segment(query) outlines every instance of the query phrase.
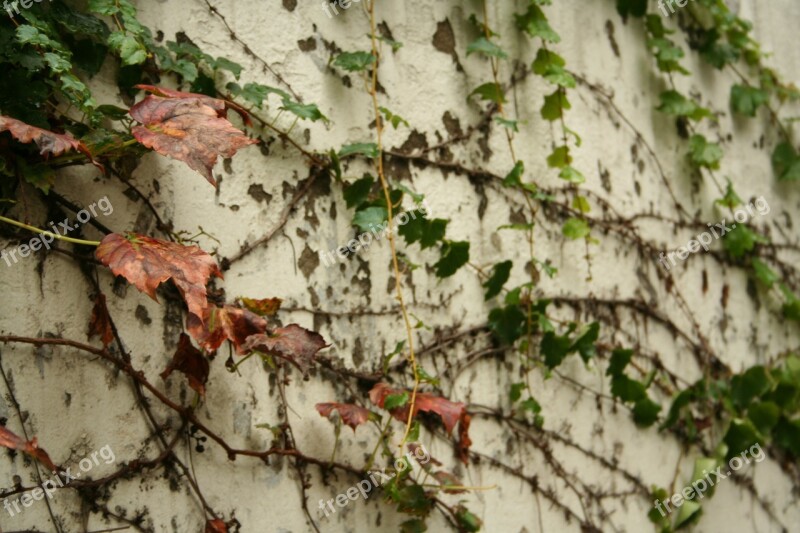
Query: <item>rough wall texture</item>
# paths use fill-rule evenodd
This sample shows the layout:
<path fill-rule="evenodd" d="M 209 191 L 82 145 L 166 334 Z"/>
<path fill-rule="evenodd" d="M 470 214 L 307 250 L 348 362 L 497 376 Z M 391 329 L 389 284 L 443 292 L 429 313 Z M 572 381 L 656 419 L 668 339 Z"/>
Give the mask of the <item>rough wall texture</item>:
<path fill-rule="evenodd" d="M 222 285 L 228 296 L 283 297 L 281 320 L 315 329 L 331 344 L 327 354 L 355 371 L 372 372 L 405 335 L 395 301 L 388 242 L 376 244 L 353 260 L 326 269 L 317 255 L 348 242 L 354 235 L 339 184 L 318 179 L 290 211 L 286 211 L 309 177 L 307 161 L 290 145 L 265 133 L 265 142 L 217 166 L 218 192 L 184 165 L 152 154 L 142 158 L 133 174 L 137 186 L 176 229 L 210 234 L 198 241 L 224 259 L 279 227 L 273 237 L 231 266 Z M 546 416 L 543 432 L 516 434 L 490 418 L 473 418 L 473 449 L 487 457 L 466 468 L 455 460 L 449 440 L 423 431 L 422 443 L 470 486 L 495 488 L 441 497 L 452 504 L 461 500 L 483 520 L 486 531 L 579 531 L 579 516 L 605 531 L 648 532 L 649 485 L 680 487 L 690 473 L 694 451 L 685 453 L 671 435 L 635 428 L 628 410 L 610 400 L 604 362 L 583 365 L 576 357 L 547 379 L 544 371 L 531 373 L 531 384 Z M 471 89 L 490 78 L 486 60 L 465 54 L 469 15 L 478 10 L 477 2 L 406 0 L 378 2 L 378 18 L 404 46 L 396 52 L 385 50 L 380 72 L 381 103 L 404 117 L 412 127 L 386 130 L 385 146 L 406 156 L 387 159 L 389 176 L 426 195 L 434 216 L 451 219 L 448 238 L 471 241 L 471 263 L 484 266 L 505 257 L 516 260 L 511 282 L 524 283 L 527 243 L 520 233 L 496 228 L 517 220 L 524 203 L 491 180 L 462 171 L 469 168 L 504 177 L 512 161 L 502 132 L 481 126 L 482 108 L 466 99 Z M 703 375 L 692 354 L 701 333 L 718 356 L 735 371 L 798 345 L 797 328 L 778 318 L 773 301 L 751 288 L 744 273 L 707 254 L 696 254 L 672 272 L 686 305 L 666 290 L 656 262 L 615 231 L 595 231 L 599 243 L 590 247 L 560 238 L 561 217 L 543 211 L 536 225 L 536 256 L 560 269 L 557 278 L 541 278 L 538 293 L 562 299 L 555 314 L 567 320 L 604 317 L 603 342 L 640 346 L 689 383 Z M 664 79 L 654 73 L 639 21 L 623 24 L 610 0 L 568 0 L 548 11 L 563 40 L 556 48 L 582 80 L 573 92 L 569 123 L 584 139 L 573 164 L 584 171 L 597 213 L 602 198 L 618 218 L 657 212 L 667 219 L 636 218 L 641 237 L 667 250 L 685 244 L 697 231 L 670 224 L 675 212 L 658 164 L 681 204 L 700 221 L 717 222 L 723 217 L 711 207 L 718 193 L 710 182 L 693 175 L 684 162 L 685 145 L 671 120 L 653 110 Z M 172 41 L 180 31 L 209 54 L 227 56 L 245 66 L 244 80 L 282 86 L 254 55 L 265 59 L 304 100 L 317 103 L 331 124 L 298 123 L 290 135 L 307 150 L 318 151 L 375 138 L 371 102 L 357 75 L 346 79 L 328 67 L 332 51 L 368 49 L 369 22 L 361 3 L 329 19 L 317 1 L 271 0 L 212 2 L 231 29 L 202 0 L 140 1 L 140 19 Z M 96 466 L 88 476 L 106 476 L 125 462 L 156 456 L 160 449 L 125 377 L 75 350 L 2 346 L 2 364 L 28 429 L 61 465 L 73 464 L 109 444 L 116 461 Z M 224 450 L 209 441 L 199 454 L 192 443 L 178 444 L 179 456 L 190 463 L 209 506 L 242 524 L 242 531 L 310 531 L 297 472 L 288 459 L 228 461 Z M 768 159 L 775 133 L 765 120 L 740 121 L 728 112 L 729 73 L 713 73 L 691 52 L 683 63 L 697 74 L 675 82 L 722 116 L 706 135 L 722 141 L 726 154 L 719 176 L 729 177 L 744 200 L 764 196 L 771 210 L 753 222 L 767 231 L 777 222 L 791 226 L 800 198 L 796 185 L 775 184 Z M 8 267 L 0 263 L 0 333 L 84 339 L 92 304 L 80 268 L 65 255 L 49 254 Z M 721 482 L 696 531 L 797 531 L 796 477 L 770 458 L 742 470 L 739 481 Z M 222 355 L 212 365 L 208 397 L 198 415 L 237 448 L 265 449 L 272 433 L 256 425 L 280 423 L 277 382 L 254 361 L 237 375 L 226 372 Z M 107 272 L 100 280 L 111 309 L 134 364 L 176 401 L 188 399 L 182 379 L 158 380 L 181 331 L 181 311 L 114 282 Z M 480 278 L 467 268 L 441 282 L 424 266 L 405 276 L 408 307 L 427 327 L 416 332 L 420 347 L 487 323 Z M 428 370 L 447 374 L 443 393 L 474 408 L 505 405 L 509 385 L 520 380 L 514 357 L 474 356 L 489 344 L 481 330 L 419 356 Z M 107 492 L 107 510 L 131 518 L 144 512 L 146 531 L 198 531 L 204 522 L 202 506 L 179 475 L 156 468 L 140 478 L 116 480 Z M 334 440 L 331 423 L 315 413 L 314 403 L 348 397 L 350 384 L 321 370 L 306 384 L 297 374 L 285 389 L 297 445 L 309 456 L 329 458 Z M 396 530 L 407 517 L 375 499 L 354 502 L 330 518 L 320 516 L 316 503 L 348 489 L 358 478 L 308 468 L 308 508 L 322 531 Z M 547 86 L 528 77 L 515 85 L 509 107 L 521 120 L 516 153 L 538 184 L 552 189 L 564 185 L 544 163 L 556 133 L 537 114 Z M 742 0 L 739 13 L 755 23 L 755 38 L 775 54 L 769 62 L 794 81 L 800 72 L 800 50 L 795 43 L 800 4 L 792 0 Z M 154 231 L 155 220 L 135 197 L 90 171 L 65 171 L 56 188 L 78 205 L 87 205 L 107 194 L 115 211 L 101 222 L 114 230 Z M 122 524 L 82 506 L 77 493 L 64 489 L 50 504 L 67 531 L 95 531 Z M 522 2 L 493 2 L 488 14 L 508 53 L 529 65 L 535 51 L 512 25 Z M 366 427 L 342 432 L 337 459 L 359 465 L 372 450 L 378 432 Z M 53 531 L 47 506 L 38 502 L 12 518 L 0 510 L 1 529 Z M 5 454 L 0 459 L 0 486 L 35 483 L 30 464 Z M 16 431 L 22 425 L 5 384 L 0 383 L 0 416 Z M 108 103 L 120 102 L 109 65 L 93 82 Z M 634 301 L 677 324 L 677 331 L 627 306 L 608 303 Z M 414 247 L 406 250 L 413 263 L 431 264 L 437 256 Z M 345 163 L 345 177 L 353 178 L 371 170 L 366 161 Z M 178 426 L 171 412 L 152 402 L 159 423 Z M 431 531 L 446 530 L 446 517 L 433 513 L 428 524 Z M 469 138 L 439 150 L 426 150 L 463 132 Z M 777 241 L 794 242 L 797 235 L 772 232 Z M 416 156 L 447 163 L 440 165 L 415 164 Z M 571 298 L 595 298 L 596 302 L 570 306 Z M 287 130 L 293 122 L 284 114 L 275 124 Z M 506 63 L 500 79 L 512 77 Z"/>

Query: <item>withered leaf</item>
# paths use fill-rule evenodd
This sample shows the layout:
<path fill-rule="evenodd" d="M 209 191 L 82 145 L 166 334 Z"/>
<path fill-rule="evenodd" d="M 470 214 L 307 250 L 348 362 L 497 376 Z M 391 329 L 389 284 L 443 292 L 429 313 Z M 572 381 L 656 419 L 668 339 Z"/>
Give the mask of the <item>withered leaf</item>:
<path fill-rule="evenodd" d="M 26 441 L 9 430 L 4 427 L 0 426 L 0 445 L 10 449 L 21 451 L 37 460 L 51 472 L 55 471 L 56 467 L 48 455 L 43 449 L 39 448 L 36 436 L 30 441 Z"/>
<path fill-rule="evenodd" d="M 460 402 L 453 402 L 447 399 L 429 393 L 417 392 L 414 404 L 414 411 L 411 417 L 415 417 L 419 411 L 436 413 L 440 416 L 448 433 L 450 433 L 462 415 L 466 412 L 464 404 Z M 377 383 L 370 392 L 370 400 L 379 407 L 383 408 L 386 396 L 407 393 L 410 399 L 406 405 L 390 410 L 391 415 L 401 422 L 406 422 L 409 415 L 411 392 L 393 388 L 384 383 Z"/>
<path fill-rule="evenodd" d="M 206 105 L 216 110 L 220 118 L 226 118 L 226 109 L 230 109 L 238 113 L 242 117 L 244 124 L 251 127 L 252 123 L 249 114 L 244 108 L 234 102 L 211 97 L 203 94 L 179 91 L 166 88 L 143 84 L 135 85 L 136 88 L 141 89 L 157 96 L 168 98 L 172 98 L 189 99 L 193 98 L 199 100 Z"/>
<path fill-rule="evenodd" d="M 68 151 L 73 150 L 79 151 L 88 157 L 92 162 L 96 164 L 86 146 L 81 142 L 75 139 L 70 134 L 59 134 L 44 129 L 29 125 L 21 121 L 5 116 L 0 116 L 0 132 L 7 131 L 16 139 L 22 143 L 28 143 L 35 142 L 40 150 L 40 154 L 46 157 L 51 155 L 58 156 Z"/>
<path fill-rule="evenodd" d="M 227 533 L 228 531 L 227 524 L 223 520 L 219 519 L 216 519 L 207 521 L 205 529 L 205 533 Z"/>
<path fill-rule="evenodd" d="M 210 255 L 196 246 L 186 246 L 133 233 L 124 236 L 119 234 L 110 234 L 103 239 L 95 254 L 100 262 L 110 268 L 115 275 L 122 276 L 139 289 L 157 301 L 156 288 L 162 283 L 171 279 L 183 296 L 191 313 L 203 317 L 208 306 L 206 285 L 212 274 L 222 278 L 218 265 Z"/>
<path fill-rule="evenodd" d="M 189 386 L 203 396 L 205 395 L 205 385 L 208 379 L 210 369 L 208 360 L 205 357 L 202 352 L 193 346 L 188 335 L 181 333 L 178 347 L 172 359 L 165 370 L 159 375 L 165 381 L 173 371 L 178 371 L 186 375 L 189 382 Z"/>
<path fill-rule="evenodd" d="M 242 346 L 250 336 L 265 332 L 267 327 L 266 320 L 247 310 L 227 305 L 221 308 L 212 304 L 207 307 L 202 319 L 193 314 L 189 314 L 187 320 L 187 329 L 200 346 L 210 353 L 216 351 L 226 339 L 231 341 L 239 354 L 243 354 Z"/>
<path fill-rule="evenodd" d="M 330 417 L 333 410 L 336 410 L 344 423 L 352 428 L 354 432 L 359 425 L 366 423 L 369 419 L 370 412 L 368 409 L 352 404 L 331 402 L 327 403 L 318 403 L 315 407 L 322 417 Z"/>
<path fill-rule="evenodd" d="M 87 334 L 89 339 L 98 335 L 106 348 L 113 342 L 114 336 L 110 318 L 106 304 L 106 298 L 102 293 L 98 293 L 94 304 Z"/>
<path fill-rule="evenodd" d="M 131 116 L 143 125 L 134 127 L 131 132 L 139 142 L 163 155 L 185 162 L 188 166 L 202 174 L 211 184 L 217 186 L 211 171 L 220 156 L 227 158 L 232 157 L 240 147 L 258 143 L 231 124 L 226 118 L 220 117 L 218 111 L 199 98 L 169 98 L 149 95 L 129 110 Z"/>
<path fill-rule="evenodd" d="M 328 346 L 322 336 L 317 333 L 303 328 L 296 324 L 291 324 L 285 327 L 275 329 L 272 333 L 255 335 L 248 338 L 243 348 L 247 351 L 257 350 L 283 358 L 296 366 L 303 373 L 304 377 L 308 377 L 308 368 L 314 360 L 316 353 Z"/>
<path fill-rule="evenodd" d="M 244 307 L 256 314 L 263 316 L 272 316 L 276 314 L 282 303 L 282 299 L 278 298 L 255 299 L 245 298 L 243 297 L 239 299 Z"/>

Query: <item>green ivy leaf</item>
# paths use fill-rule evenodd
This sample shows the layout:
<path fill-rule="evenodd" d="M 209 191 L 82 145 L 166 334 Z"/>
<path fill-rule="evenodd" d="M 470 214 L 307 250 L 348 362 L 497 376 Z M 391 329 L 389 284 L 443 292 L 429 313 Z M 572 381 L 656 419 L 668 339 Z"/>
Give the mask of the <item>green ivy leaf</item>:
<path fill-rule="evenodd" d="M 606 373 L 609 376 L 615 376 L 623 374 L 633 355 L 633 351 L 629 349 L 614 349 Z"/>
<path fill-rule="evenodd" d="M 635 423 L 641 427 L 649 427 L 657 421 L 659 412 L 661 411 L 661 406 L 654 402 L 650 398 L 646 397 L 636 402 L 633 409 L 633 418 Z"/>
<path fill-rule="evenodd" d="M 488 82 L 481 85 L 475 89 L 470 93 L 469 97 L 476 95 L 480 96 L 481 100 L 491 101 L 497 104 L 505 103 L 505 100 L 503 92 L 501 88 L 497 83 L 492 82 Z"/>
<path fill-rule="evenodd" d="M 769 401 L 752 404 L 749 408 L 747 416 L 760 433 L 764 435 L 769 435 L 778 422 L 781 411 L 777 404 Z"/>
<path fill-rule="evenodd" d="M 354 143 L 342 147 L 338 154 L 340 158 L 342 158 L 353 155 L 362 155 L 369 158 L 377 158 L 379 155 L 378 145 L 374 143 Z"/>
<path fill-rule="evenodd" d="M 441 258 L 435 265 L 435 275 L 439 278 L 446 278 L 452 276 L 459 269 L 469 261 L 469 253 L 470 243 L 465 241 L 457 242 L 446 241 L 443 245 L 441 251 Z"/>
<path fill-rule="evenodd" d="M 486 288 L 485 299 L 487 301 L 496 296 L 500 293 L 505 283 L 508 281 L 513 263 L 512 261 L 508 260 L 494 265 L 491 277 L 482 285 Z"/>
<path fill-rule="evenodd" d="M 541 116 L 546 120 L 551 121 L 560 120 L 563 116 L 563 111 L 572 109 L 567 97 L 560 89 L 549 95 L 545 96 L 544 104 L 540 111 Z"/>
<path fill-rule="evenodd" d="M 568 165 L 563 167 L 559 173 L 559 178 L 572 183 L 580 184 L 585 182 L 585 178 L 583 174 L 579 171 L 570 165 Z M 589 212 L 587 210 L 583 212 Z M 549 164 L 549 157 L 548 162 Z"/>
<path fill-rule="evenodd" d="M 757 258 L 753 258 L 752 265 L 754 274 L 757 280 L 763 284 L 769 289 L 774 285 L 774 283 L 780 280 L 780 276 L 766 264 Z"/>
<path fill-rule="evenodd" d="M 343 194 L 347 207 L 350 209 L 354 208 L 364 203 L 368 198 L 370 192 L 376 180 L 370 174 L 365 174 L 364 177 L 348 185 L 344 189 Z"/>
<path fill-rule="evenodd" d="M 587 237 L 590 233 L 590 226 L 584 219 L 574 218 L 574 217 L 567 220 L 562 227 L 562 231 L 563 235 L 570 239 L 575 240 Z"/>
<path fill-rule="evenodd" d="M 147 58 L 147 52 L 143 45 L 135 38 L 122 31 L 114 31 L 109 37 L 107 43 L 119 56 L 124 66 L 133 65 L 144 63 Z M 188 81 L 193 81 L 197 75 L 197 67 L 185 60 L 181 66 L 172 69 L 186 77 Z"/>
<path fill-rule="evenodd" d="M 503 345 L 512 345 L 521 337 L 526 316 L 520 309 L 518 305 L 510 304 L 503 307 L 493 309 L 489 314 L 488 321 L 490 329 L 497 340 Z"/>
<path fill-rule="evenodd" d="M 594 322 L 587 326 L 586 328 L 570 347 L 569 352 L 577 351 L 582 359 L 587 365 L 589 361 L 596 353 L 596 349 L 595 344 L 599 335 L 599 322 Z"/>
<path fill-rule="evenodd" d="M 372 53 L 360 51 L 358 52 L 344 52 L 338 55 L 333 62 L 333 64 L 347 71 L 352 72 L 364 71 L 365 70 L 376 62 L 376 58 Z"/>
<path fill-rule="evenodd" d="M 518 187 L 522 185 L 521 178 L 524 172 L 524 164 L 522 160 L 517 161 L 514 167 L 504 179 L 502 183 L 506 187 Z"/>
<path fill-rule="evenodd" d="M 506 59 L 508 56 L 502 48 L 496 44 L 482 36 L 467 46 L 467 56 L 468 56 L 474 53 L 481 53 L 485 55 L 502 59 Z"/>
<path fill-rule="evenodd" d="M 407 392 L 403 392 L 398 394 L 390 394 L 386 396 L 384 403 L 384 408 L 388 411 L 398 408 L 402 407 L 408 404 L 410 398 Z"/>
<path fill-rule="evenodd" d="M 769 374 L 764 366 L 759 365 L 750 368 L 742 374 L 736 375 L 731 379 L 730 392 L 731 399 L 735 405 L 741 409 L 745 409 L 754 399 L 759 397 L 767 392 L 771 386 L 771 380 Z"/>
<path fill-rule="evenodd" d="M 563 361 L 569 353 L 572 342 L 568 334 L 561 336 L 556 335 L 553 331 L 549 331 L 544 334 L 540 344 L 540 349 L 545 359 L 545 365 L 550 369 L 558 367 Z"/>
<path fill-rule="evenodd" d="M 511 385 L 509 393 L 509 398 L 512 403 L 516 403 L 521 397 L 522 392 L 526 387 L 525 383 L 520 382 Z"/>
<path fill-rule="evenodd" d="M 370 232 L 375 229 L 386 224 L 388 219 L 388 213 L 386 208 L 374 206 L 357 211 L 353 217 L 352 224 L 357 227 L 363 232 Z"/>
<path fill-rule="evenodd" d="M 719 169 L 721 160 L 723 155 L 723 151 L 717 143 L 711 143 L 702 135 L 696 134 L 691 137 L 689 142 L 690 150 L 690 160 L 697 166 L 715 170 Z"/>
<path fill-rule="evenodd" d="M 611 390 L 613 396 L 620 398 L 621 401 L 635 403 L 647 397 L 645 384 L 632 379 L 623 374 L 613 375 Z"/>
<path fill-rule="evenodd" d="M 521 15 L 515 15 L 517 27 L 527 33 L 532 37 L 539 37 L 548 42 L 556 43 L 560 41 L 560 37 L 552 28 L 549 24 L 548 20 L 541 8 L 533 1 L 529 3 L 527 12 Z"/>
<path fill-rule="evenodd" d="M 733 111 L 746 116 L 755 117 L 759 107 L 765 104 L 769 101 L 769 96 L 767 92 L 755 87 L 747 86 L 736 84 L 731 89 L 730 101 Z"/>
<path fill-rule="evenodd" d="M 761 243 L 767 243 L 767 240 L 750 229 L 746 225 L 738 224 L 734 228 L 723 236 L 723 246 L 730 255 L 735 258 L 739 258 L 743 257 L 754 249 L 756 244 Z"/>
<path fill-rule="evenodd" d="M 315 122 L 320 119 L 327 122 L 328 118 L 319 110 L 317 104 L 302 104 L 287 98 L 283 100 L 283 105 L 280 109 L 288 111 L 300 118 L 305 120 L 307 119 Z"/>
<path fill-rule="evenodd" d="M 695 121 L 703 120 L 703 118 L 711 116 L 711 112 L 707 109 L 700 106 L 692 100 L 688 99 L 678 92 L 674 90 L 668 90 L 660 94 L 661 103 L 656 109 L 670 115 L 685 117 Z"/>
<path fill-rule="evenodd" d="M 494 116 L 494 121 L 502 126 L 515 132 L 519 132 L 518 125 L 518 120 L 513 120 L 505 119 L 498 116 Z"/>
<path fill-rule="evenodd" d="M 214 63 L 214 70 L 226 70 L 232 73 L 237 80 L 239 79 L 242 70 L 242 66 L 228 59 L 223 57 L 219 57 Z"/>
<path fill-rule="evenodd" d="M 570 155 L 568 146 L 558 146 L 547 158 L 547 163 L 550 168 L 564 168 L 572 162 L 572 158 Z"/>
<path fill-rule="evenodd" d="M 780 181 L 789 181 L 800 180 L 800 157 L 797 152 L 791 144 L 787 142 L 781 142 L 774 150 L 772 156 L 772 162 L 773 168 Z"/>

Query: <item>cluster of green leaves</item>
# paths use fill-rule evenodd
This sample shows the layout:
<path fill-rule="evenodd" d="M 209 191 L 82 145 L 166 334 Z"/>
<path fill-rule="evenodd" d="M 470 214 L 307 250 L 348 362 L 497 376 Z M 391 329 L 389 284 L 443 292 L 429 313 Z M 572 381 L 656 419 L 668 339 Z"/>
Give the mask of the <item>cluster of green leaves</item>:
<path fill-rule="evenodd" d="M 390 199 L 395 220 L 398 218 L 405 195 L 409 195 L 417 207 L 405 213 L 406 223 L 401 225 L 396 221 L 394 225 L 398 234 L 404 238 L 407 244 L 419 243 L 422 250 L 439 245 L 440 258 L 434 265 L 435 275 L 440 278 L 450 277 L 468 262 L 470 243 L 466 241 L 451 241 L 446 238 L 446 231 L 449 220 L 438 218 L 429 219 L 427 209 L 421 207 L 424 197 L 401 185 L 390 190 Z M 372 175 L 366 174 L 361 178 L 345 185 L 343 195 L 348 208 L 354 210 L 352 224 L 363 232 L 378 235 L 387 227 L 389 211 L 385 196 Z M 377 145 L 371 143 L 344 146 L 336 156 L 341 158 L 357 154 L 369 157 L 379 157 Z M 417 267 L 409 262 L 412 269 Z"/>
<path fill-rule="evenodd" d="M 697 418 L 703 404 L 709 401 L 721 406 L 728 422 L 723 441 L 726 446 L 726 458 L 730 459 L 757 444 L 764 446 L 769 444 L 785 452 L 794 459 L 800 458 L 800 357 L 790 353 L 778 364 L 771 367 L 759 365 L 750 368 L 728 380 L 716 380 L 709 383 L 704 379 L 677 394 L 661 427 L 675 429 L 686 434 L 690 440 L 696 439 L 702 429 L 708 425 L 708 421 Z"/>
<path fill-rule="evenodd" d="M 650 372 L 644 382 L 637 381 L 627 376 L 624 369 L 629 365 L 634 351 L 626 349 L 618 349 L 613 351 L 606 373 L 611 379 L 611 391 L 613 396 L 628 404 L 633 405 L 633 418 L 636 424 L 642 427 L 648 427 L 656 422 L 661 406 L 649 398 L 647 391 L 656 376 L 656 371 Z"/>

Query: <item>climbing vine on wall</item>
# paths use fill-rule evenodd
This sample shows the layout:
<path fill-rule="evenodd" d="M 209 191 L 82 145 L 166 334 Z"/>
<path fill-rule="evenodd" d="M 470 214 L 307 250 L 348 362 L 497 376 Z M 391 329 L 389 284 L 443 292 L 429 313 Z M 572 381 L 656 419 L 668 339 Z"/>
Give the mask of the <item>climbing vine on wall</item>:
<path fill-rule="evenodd" d="M 618 238 L 650 262 L 662 250 L 585 183 L 595 178 L 575 161 L 583 143 L 580 124 L 570 116 L 571 100 L 585 93 L 607 108 L 654 159 L 659 180 L 674 202 L 674 214 L 660 219 L 692 230 L 707 225 L 678 201 L 671 184 L 678 173 L 666 171 L 652 148 L 603 87 L 573 70 L 559 51 L 561 36 L 550 18 L 567 3 L 536 0 L 521 2 L 512 22 L 491 20 L 493 1 L 467 2 L 463 24 L 471 38 L 458 53 L 479 58 L 484 70 L 469 73 L 482 82 L 468 88 L 470 105 L 479 110 L 480 122 L 421 153 L 387 146 L 386 131 L 415 131 L 381 85 L 381 65 L 404 45 L 381 19 L 381 1 L 364 2 L 365 37 L 359 50 L 331 48 L 326 73 L 367 96 L 372 136 L 326 150 L 310 150 L 297 124 L 337 127 L 307 95 L 298 95 L 284 77 L 240 38 L 217 7 L 207 0 L 201 2 L 271 81 L 263 84 L 236 61 L 207 54 L 184 33 L 169 41 L 140 23 L 130 0 L 89 0 L 84 8 L 59 0 L 25 9 L 0 24 L 0 218 L 4 238 L 21 244 L 37 234 L 57 252 L 80 265 L 94 302 L 86 339 L 29 336 L 27 331 L 0 335 L 0 342 L 79 350 L 127 376 L 161 452 L 157 457 L 128 463 L 110 476 L 71 484 L 92 511 L 145 532 L 157 529 L 145 514 L 125 515 L 107 507 L 103 491 L 119 479 L 162 467 L 172 469 L 199 499 L 207 533 L 253 528 L 207 503 L 189 465 L 174 452 L 179 443 L 193 443 L 197 452 L 216 445 L 229 457 L 287 458 L 296 473 L 309 528 L 320 529 L 308 503 L 309 469 L 358 478 L 427 441 L 447 441 L 463 466 L 484 465 L 524 481 L 534 493 L 587 531 L 602 531 L 604 492 L 573 481 L 547 444 L 554 440 L 584 452 L 606 469 L 621 469 L 548 428 L 548 406 L 532 383 L 532 376 L 565 379 L 560 366 L 570 358 L 603 370 L 611 393 L 603 398 L 628 410 L 638 430 L 669 433 L 675 445 L 698 453 L 697 465 L 710 469 L 759 443 L 793 473 L 800 453 L 800 358 L 792 352 L 769 355 L 765 363 L 734 372 L 711 347 L 669 270 L 657 274 L 692 326 L 690 332 L 639 300 L 544 294 L 540 281 L 559 276 L 559 265 L 537 247 L 542 224 L 558 224 L 557 240 L 582 242 L 589 283 L 593 278 L 593 252 L 604 239 Z M 280 321 L 283 294 L 226 297 L 223 273 L 274 237 L 313 185 L 323 182 L 344 199 L 354 232 L 384 231 L 391 252 L 390 275 L 393 299 L 386 299 L 401 319 L 403 338 L 391 352 L 374 358 L 368 373 L 328 356 L 331 340 L 312 330 Z M 730 215 L 744 202 L 720 173 L 724 142 L 713 137 L 719 114 L 702 96 L 683 89 L 688 54 L 697 54 L 713 73 L 731 73 L 729 109 L 740 119 L 768 119 L 773 179 L 782 182 L 800 181 L 800 153 L 792 134 L 794 120 L 781 110 L 800 99 L 800 92 L 768 65 L 768 57 L 751 35 L 753 26 L 733 13 L 723 0 L 695 0 L 670 21 L 645 0 L 615 1 L 626 32 L 638 32 L 642 47 L 652 55 L 652 75 L 661 82 L 656 110 L 671 120 L 693 176 L 712 185 L 719 194 L 711 208 Z M 226 258 L 200 248 L 198 237 L 167 219 L 138 187 L 133 172 L 140 157 L 152 152 L 189 166 L 213 196 L 216 163 L 277 140 L 308 166 L 308 176 L 292 184 L 294 192 L 275 229 Z M 524 236 L 524 256 L 502 257 L 479 263 L 475 242 L 453 238 L 455 220 L 433 217 L 425 207 L 425 192 L 403 182 L 395 165 L 437 168 L 492 188 L 515 209 L 514 220 L 496 230 Z M 160 379 L 184 380 L 194 396 L 175 398 L 137 368 L 116 325 L 126 317 L 112 316 L 104 288 L 115 277 L 182 310 L 183 331 L 173 341 L 177 348 Z M 272 445 L 263 449 L 236 449 L 198 411 L 213 388 L 208 383 L 210 364 L 227 366 L 232 380 L 247 365 L 276 379 L 282 423 L 268 426 Z M 407 515 L 402 531 L 423 531 L 436 512 L 456 531 L 480 531 L 482 522 L 457 495 L 489 488 L 471 487 L 438 461 L 415 471 L 399 471 L 381 490 L 386 504 Z M 776 320 L 800 321 L 797 271 L 779 252 L 798 247 L 744 222 L 722 236 L 722 251 L 712 259 L 745 272 L 770 300 Z M 158 221 L 153 236 L 92 221 L 66 235 L 45 224 L 54 214 L 81 210 L 58 192 L 63 168 L 91 166 L 102 176 L 98 186 L 124 188 Z M 476 277 L 481 283 L 485 322 L 442 338 L 427 335 L 428 325 L 416 317 L 407 289 L 415 270 L 441 280 L 457 274 Z M 509 374 L 497 406 L 473 405 L 448 397 L 446 385 L 464 366 L 437 372 L 424 358 L 470 338 L 483 343 L 464 365 L 488 356 L 508 362 Z M 499 424 L 542 452 L 551 471 L 579 496 L 581 511 L 561 500 L 556 492 L 517 467 L 475 449 L 469 434 L 473 420 Z M 313 457 L 292 429 L 285 390 L 310 380 L 337 379 L 341 395 L 315 406 L 331 424 L 331 456 Z M 693 354 L 701 379 L 689 382 L 633 337 L 619 343 L 617 310 L 650 320 L 669 331 Z M 480 136 L 503 139 L 509 156 L 500 174 L 443 156 L 443 151 Z M 548 125 L 550 149 L 538 156 L 564 186 L 550 188 L 523 163 L 531 154 L 516 143 L 526 115 Z M 21 436 L 0 425 L 0 445 L 27 454 L 47 472 L 60 470 L 51 458 L 59 444 L 29 437 L 21 419 Z M 360 435 L 373 434 L 372 448 L 362 464 L 345 463 L 337 455 L 343 424 Z M 650 512 L 657 530 L 667 533 L 700 520 L 703 503 L 693 502 L 673 518 Z M 110 58 L 122 106 L 104 102 L 92 89 L 92 81 Z M 626 472 L 635 498 L 665 500 L 677 488 L 649 484 Z M 170 410 L 181 424 L 168 430 L 151 409 L 151 400 Z M 525 82 L 545 90 L 542 99 L 517 96 Z M 563 307 L 579 310 L 584 321 L 564 319 Z M 24 486 L 0 491 L 0 498 L 28 491 Z M 778 522 L 768 504 L 749 487 L 765 511 Z M 52 527 L 64 532 L 62 520 L 51 511 Z M 518 57 L 511 53 L 511 42 L 523 42 Z M 500 28 L 514 28 L 518 35 L 498 34 Z M 32 214 L 40 202 L 48 216 Z"/>

